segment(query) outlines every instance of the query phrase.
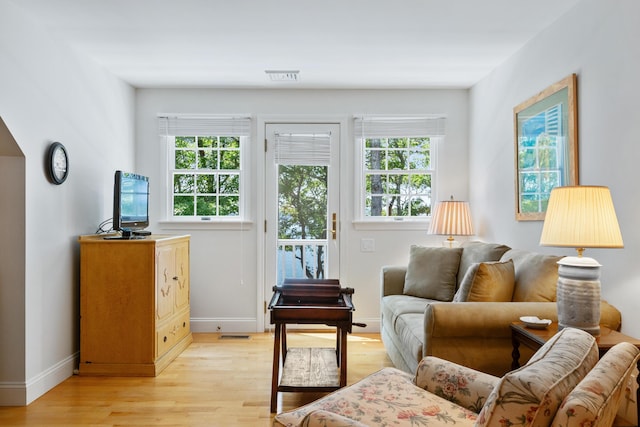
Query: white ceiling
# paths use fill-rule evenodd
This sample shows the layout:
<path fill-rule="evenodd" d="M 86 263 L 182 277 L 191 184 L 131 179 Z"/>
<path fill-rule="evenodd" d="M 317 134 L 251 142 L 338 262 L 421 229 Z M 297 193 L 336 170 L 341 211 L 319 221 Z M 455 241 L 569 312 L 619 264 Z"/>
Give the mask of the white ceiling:
<path fill-rule="evenodd" d="M 203 0 L 9 0 L 52 33 L 135 87 L 330 88 L 466 88 L 472 86 L 580 0 Z M 300 70 L 298 83 L 272 82 L 264 72 L 274 70 Z"/>

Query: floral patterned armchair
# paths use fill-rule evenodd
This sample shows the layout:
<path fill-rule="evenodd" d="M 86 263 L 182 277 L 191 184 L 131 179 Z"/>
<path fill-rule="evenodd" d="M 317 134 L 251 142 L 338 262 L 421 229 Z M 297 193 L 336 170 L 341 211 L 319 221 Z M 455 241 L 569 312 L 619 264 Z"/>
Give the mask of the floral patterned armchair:
<path fill-rule="evenodd" d="M 395 368 L 385 368 L 350 386 L 346 387 L 303 407 L 277 415 L 274 420 L 275 426 L 325 426 L 449 426 L 453 424 L 463 426 L 551 426 L 565 427 L 583 425 L 611 425 L 625 387 L 638 359 L 638 349 L 631 345 L 620 344 L 609 351 L 602 361 L 598 362 L 598 350 L 594 337 L 583 331 L 566 327 L 535 353 L 526 365 L 499 378 L 434 357 L 426 357 L 420 362 L 415 377 Z"/>

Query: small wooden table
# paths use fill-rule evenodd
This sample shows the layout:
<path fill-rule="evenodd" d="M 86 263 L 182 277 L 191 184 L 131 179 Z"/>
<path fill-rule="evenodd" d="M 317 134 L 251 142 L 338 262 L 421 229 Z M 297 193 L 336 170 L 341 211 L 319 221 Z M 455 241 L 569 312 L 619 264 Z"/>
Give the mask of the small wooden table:
<path fill-rule="evenodd" d="M 274 294 L 269 304 L 271 324 L 275 324 L 275 332 L 272 375 L 271 412 L 276 412 L 278 392 L 332 391 L 346 386 L 347 370 L 347 334 L 352 332 L 352 314 L 354 307 L 351 299 L 352 289 L 347 288 L 337 297 L 331 300 L 300 297 L 286 299 L 280 290 L 274 288 Z M 316 348 L 287 348 L 286 337 L 286 324 L 323 324 L 336 327 L 336 349 Z M 282 379 L 280 375 L 280 366 L 282 365 Z"/>
<path fill-rule="evenodd" d="M 520 367 L 520 355 L 519 348 L 521 344 L 533 350 L 538 350 L 547 341 L 558 332 L 558 324 L 555 322 L 545 329 L 535 329 L 526 327 L 522 322 L 514 322 L 509 326 L 511 327 L 513 348 L 512 353 L 512 369 L 516 369 Z M 600 327 L 600 335 L 595 337 L 598 347 L 600 358 L 610 349 L 617 344 L 623 342 L 628 342 L 640 348 L 640 340 L 626 335 L 602 325 Z M 637 412 L 640 417 L 640 377 L 637 378 L 639 387 L 636 393 Z M 640 360 L 637 367 L 640 371 Z"/>

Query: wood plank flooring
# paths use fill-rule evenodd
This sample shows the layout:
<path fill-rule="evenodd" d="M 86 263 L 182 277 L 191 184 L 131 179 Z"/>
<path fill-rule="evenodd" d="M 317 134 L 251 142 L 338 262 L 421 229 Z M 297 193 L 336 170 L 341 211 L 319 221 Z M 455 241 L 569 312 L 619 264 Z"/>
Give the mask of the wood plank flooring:
<path fill-rule="evenodd" d="M 273 417 L 269 410 L 273 345 L 273 333 L 249 334 L 249 338 L 235 337 L 221 339 L 222 334 L 194 334 L 194 341 L 168 368 L 155 378 L 95 377 L 73 376 L 26 407 L 0 407 L 0 426 L 271 426 Z M 377 334 L 353 334 L 348 336 L 348 385 L 383 367 L 392 365 Z M 330 347 L 335 345 L 335 332 L 289 332 L 287 338 L 289 347 Z M 321 397 L 325 393 L 279 393 L 278 412 L 294 408 Z"/>

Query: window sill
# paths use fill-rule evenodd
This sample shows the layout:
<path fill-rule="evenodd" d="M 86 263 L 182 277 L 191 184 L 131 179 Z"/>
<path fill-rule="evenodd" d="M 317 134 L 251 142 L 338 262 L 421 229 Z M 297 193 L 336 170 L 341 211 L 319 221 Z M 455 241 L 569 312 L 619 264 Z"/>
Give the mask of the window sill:
<path fill-rule="evenodd" d="M 424 220 L 401 219 L 397 220 L 383 220 L 379 221 L 373 220 L 356 220 L 352 222 L 353 225 L 356 230 L 408 230 L 423 231 L 426 233 L 429 227 L 430 220 Z"/>
<path fill-rule="evenodd" d="M 201 220 L 170 220 L 158 221 L 158 227 L 163 230 L 250 230 L 253 226 L 253 221 L 238 219 L 227 219 L 223 220 L 209 220 L 205 221 Z"/>

